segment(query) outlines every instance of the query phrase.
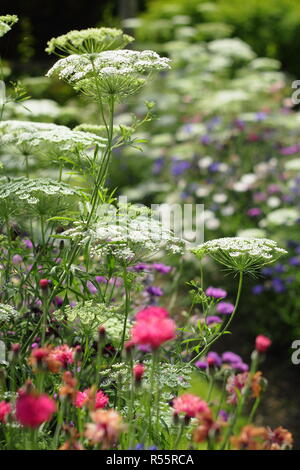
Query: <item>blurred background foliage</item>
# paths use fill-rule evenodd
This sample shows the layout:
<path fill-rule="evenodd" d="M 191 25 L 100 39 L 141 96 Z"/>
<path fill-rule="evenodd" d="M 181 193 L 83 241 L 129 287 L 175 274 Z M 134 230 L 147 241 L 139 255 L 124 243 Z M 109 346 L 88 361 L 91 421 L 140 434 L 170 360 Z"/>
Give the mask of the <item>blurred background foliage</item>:
<path fill-rule="evenodd" d="M 73 29 L 81 28 L 83 24 L 87 27 L 97 23 L 113 26 L 120 25 L 123 18 L 135 18 L 131 24 L 139 25 L 136 30 L 138 39 L 144 43 L 168 41 L 185 37 L 194 42 L 225 37 L 238 37 L 250 45 L 259 56 L 265 56 L 278 59 L 286 72 L 299 76 L 300 68 L 299 60 L 300 46 L 298 39 L 300 32 L 300 2 L 296 0 L 220 0 L 207 1 L 203 0 L 138 0 L 97 0 L 88 2 L 88 8 L 85 2 L 76 2 L 69 0 L 53 0 L 42 4 L 37 0 L 13 0 L 1 0 L 1 14 L 11 13 L 12 8 L 22 19 L 15 29 L 16 33 L 5 40 L 11 45 L 7 50 L 8 58 L 18 58 L 23 64 L 32 59 L 46 60 L 43 45 L 52 37 Z"/>

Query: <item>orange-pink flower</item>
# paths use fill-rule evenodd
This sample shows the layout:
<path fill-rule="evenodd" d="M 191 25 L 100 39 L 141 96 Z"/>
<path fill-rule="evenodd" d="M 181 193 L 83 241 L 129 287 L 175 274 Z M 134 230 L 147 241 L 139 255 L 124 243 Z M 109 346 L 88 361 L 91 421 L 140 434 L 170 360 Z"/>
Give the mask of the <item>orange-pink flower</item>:
<path fill-rule="evenodd" d="M 178 397 L 173 400 L 173 407 L 176 414 L 183 413 L 187 416 L 192 418 L 199 414 L 206 413 L 210 411 L 207 403 L 196 395 L 186 393 Z"/>
<path fill-rule="evenodd" d="M 91 444 L 101 444 L 101 449 L 106 449 L 112 446 L 117 441 L 120 434 L 125 428 L 121 415 L 117 411 L 113 410 L 106 410 L 98 409 L 100 410 L 92 411 L 90 415 L 93 421 L 92 423 L 86 423 L 85 437 L 89 440 Z"/>
<path fill-rule="evenodd" d="M 94 391 L 90 388 L 86 388 L 83 392 L 79 391 L 77 391 L 75 402 L 75 406 L 78 408 L 83 408 L 81 407 L 87 406 L 93 409 L 100 409 L 105 407 L 108 403 L 109 399 L 105 393 L 100 390 L 98 392 L 94 393 Z"/>

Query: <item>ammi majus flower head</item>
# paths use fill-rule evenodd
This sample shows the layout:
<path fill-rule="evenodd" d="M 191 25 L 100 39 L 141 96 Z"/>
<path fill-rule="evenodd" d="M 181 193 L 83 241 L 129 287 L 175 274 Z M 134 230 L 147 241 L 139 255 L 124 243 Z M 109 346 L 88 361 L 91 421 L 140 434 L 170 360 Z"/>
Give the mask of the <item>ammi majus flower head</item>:
<path fill-rule="evenodd" d="M 102 303 L 95 303 L 92 301 L 87 301 L 84 303 L 80 303 L 73 307 L 67 305 L 64 310 L 57 310 L 53 314 L 58 321 L 65 321 L 68 326 L 74 327 L 88 334 L 97 336 L 99 327 L 104 326 L 106 334 L 109 340 L 114 344 L 118 344 L 123 330 L 124 318 L 124 314 L 119 306 L 108 306 Z M 129 335 L 129 329 L 132 323 L 128 322 L 126 329 L 126 339 Z"/>
<path fill-rule="evenodd" d="M 0 37 L 4 36 L 5 34 L 11 30 L 11 26 L 14 24 L 18 21 L 18 17 L 15 15 L 3 15 L 5 16 L 0 16 Z"/>
<path fill-rule="evenodd" d="M 112 257 L 122 265 L 130 265 L 144 260 L 148 257 L 163 251 L 175 254 L 180 254 L 184 251 L 185 243 L 182 239 L 175 237 L 172 231 L 161 222 L 157 216 L 146 206 L 125 204 L 120 203 L 117 207 L 110 205 L 106 205 L 101 212 L 101 217 L 88 228 L 85 227 L 83 222 L 75 222 L 73 228 L 65 231 L 62 236 L 76 241 L 83 246 L 89 246 L 91 256 L 105 260 L 108 257 Z"/>
<path fill-rule="evenodd" d="M 102 28 L 90 28 L 82 30 L 74 30 L 67 33 L 56 38 L 52 38 L 47 44 L 46 52 L 64 56 L 64 55 L 75 54 L 97 53 L 109 50 L 121 49 L 125 47 L 135 39 L 127 34 L 124 34 L 122 30 L 113 28 L 100 27 Z"/>
<path fill-rule="evenodd" d="M 50 156 L 56 156 L 68 152 L 72 153 L 76 151 L 89 149 L 94 147 L 103 148 L 106 144 L 106 139 L 93 133 L 72 130 L 67 127 L 53 124 L 49 124 L 41 125 L 44 123 L 28 123 L 24 122 L 18 126 L 14 123 L 17 121 L 4 121 L 0 127 L 1 144 L 6 145 L 12 145 L 18 148 L 21 153 L 25 153 L 37 155 L 38 154 Z M 1 132 L 3 132 L 3 136 L 1 138 Z"/>
<path fill-rule="evenodd" d="M 97 100 L 101 99 L 106 100 L 114 99 L 120 100 L 126 96 L 137 92 L 145 83 L 147 78 L 152 72 L 164 70 L 169 68 L 169 59 L 164 57 L 160 57 L 156 52 L 148 50 L 140 51 L 126 50 L 110 50 L 95 54 L 74 54 L 57 61 L 47 74 L 48 77 L 57 76 L 68 83 L 76 89 L 92 97 Z"/>
<path fill-rule="evenodd" d="M 272 263 L 278 260 L 282 255 L 288 253 L 283 249 L 278 247 L 275 241 L 264 238 L 257 238 L 230 237 L 226 238 L 221 238 L 206 242 L 191 251 L 201 260 L 206 255 L 210 256 L 211 258 L 227 267 L 229 270 L 253 274 L 264 266 Z"/>
<path fill-rule="evenodd" d="M 8 304 L 4 304 L 0 303 L 0 323 L 5 322 L 5 323 L 13 321 L 13 320 L 19 316 L 19 312 L 15 310 L 12 306 Z"/>
<path fill-rule="evenodd" d="M 74 207 L 74 199 L 81 195 L 77 190 L 65 183 L 45 178 L 40 178 L 30 179 L 22 177 L 8 179 L 2 178 L 0 189 L 0 218 L 9 218 L 17 214 L 22 215 L 29 214 L 33 214 L 47 218 L 59 215 L 66 210 L 69 210 Z"/>

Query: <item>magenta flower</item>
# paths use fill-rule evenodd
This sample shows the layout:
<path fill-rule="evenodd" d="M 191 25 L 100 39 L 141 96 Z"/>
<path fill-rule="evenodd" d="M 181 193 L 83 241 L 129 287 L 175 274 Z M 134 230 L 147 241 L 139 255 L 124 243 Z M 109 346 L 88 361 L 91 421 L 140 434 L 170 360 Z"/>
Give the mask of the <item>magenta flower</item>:
<path fill-rule="evenodd" d="M 212 297 L 217 299 L 221 298 L 225 298 L 227 296 L 227 292 L 224 290 L 223 289 L 210 286 L 210 287 L 207 288 L 205 292 L 207 296 Z"/>
<path fill-rule="evenodd" d="M 207 316 L 206 319 L 206 324 L 209 325 L 217 324 L 222 322 L 222 319 L 221 318 L 217 316 L 211 315 L 212 316 Z"/>
<path fill-rule="evenodd" d="M 228 302 L 221 302 L 217 305 L 216 310 L 218 314 L 223 314 L 227 315 L 232 313 L 234 310 L 234 305 Z"/>

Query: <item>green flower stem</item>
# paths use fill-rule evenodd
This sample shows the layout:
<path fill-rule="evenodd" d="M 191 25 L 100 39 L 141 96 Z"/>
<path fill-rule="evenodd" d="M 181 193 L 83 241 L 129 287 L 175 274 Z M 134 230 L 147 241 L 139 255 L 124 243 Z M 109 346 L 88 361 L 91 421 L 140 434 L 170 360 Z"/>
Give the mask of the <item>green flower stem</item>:
<path fill-rule="evenodd" d="M 42 298 L 42 321 L 41 325 L 42 329 L 42 339 L 41 344 L 44 345 L 45 343 L 46 332 L 47 328 L 48 318 L 48 303 L 45 297 L 45 294 L 47 293 L 43 293 Z"/>
<path fill-rule="evenodd" d="M 242 395 L 239 400 L 238 405 L 234 414 L 231 420 L 227 429 L 223 443 L 221 449 L 224 450 L 226 449 L 230 436 L 234 434 L 235 425 L 236 425 L 238 418 L 242 415 L 251 384 L 251 380 L 257 369 L 258 360 L 258 356 L 255 350 L 252 359 L 252 361 L 248 377 L 248 380 L 243 391 Z M 258 405 L 258 402 L 254 411 L 254 413 L 256 409 Z"/>
<path fill-rule="evenodd" d="M 118 349 L 117 354 L 121 353 L 123 349 L 125 340 L 127 323 L 130 307 L 130 284 L 128 281 L 128 274 L 126 266 L 123 269 L 123 277 L 125 292 L 125 310 L 123 328 L 122 332 L 121 341 Z M 116 356 L 115 355 L 114 360 L 115 360 Z"/>
<path fill-rule="evenodd" d="M 243 283 L 243 273 L 241 270 L 239 274 L 239 279 L 238 290 L 236 299 L 234 309 L 227 322 L 220 332 L 206 345 L 204 349 L 191 360 L 188 364 L 189 365 L 190 365 L 204 355 L 211 346 L 213 344 L 223 335 L 224 331 L 226 331 L 230 325 L 234 317 L 238 307 Z"/>
<path fill-rule="evenodd" d="M 206 400 L 209 404 L 211 397 L 214 385 L 214 375 L 210 375 L 209 378 L 209 387 L 207 396 Z"/>
<path fill-rule="evenodd" d="M 63 422 L 63 418 L 65 410 L 65 399 L 64 399 L 62 400 L 61 400 L 57 418 L 57 423 L 54 436 L 53 443 L 53 449 L 56 451 L 59 443 L 59 438 L 60 432 Z"/>
<path fill-rule="evenodd" d="M 128 411 L 128 420 L 129 424 L 128 431 L 128 438 L 129 448 L 133 447 L 132 446 L 132 443 L 134 439 L 134 424 L 133 420 L 134 410 L 134 399 L 135 385 L 135 381 L 133 371 L 133 363 L 132 354 L 130 354 L 129 367 L 129 375 L 131 379 L 130 382 L 129 400 Z"/>
<path fill-rule="evenodd" d="M 152 401 L 154 393 L 155 383 L 155 372 L 157 367 L 158 357 L 158 350 L 154 350 L 152 354 L 152 363 L 150 375 L 150 386 L 148 402 L 148 427 L 149 429 L 148 434 L 150 434 L 152 426 Z"/>
<path fill-rule="evenodd" d="M 182 437 L 183 431 L 184 431 L 184 427 L 185 425 L 183 419 L 182 422 L 180 426 L 179 427 L 177 435 L 174 443 L 172 451 L 173 450 L 178 450 L 177 448 L 179 444 Z"/>
<path fill-rule="evenodd" d="M 4 289 L 7 295 L 7 289 L 9 282 L 10 278 L 11 264 L 11 245 L 12 241 L 11 236 L 11 230 L 9 224 L 9 220 L 7 216 L 5 219 L 5 224 L 7 236 L 8 243 L 7 256 L 7 261 L 5 269 L 5 284 L 6 288 Z"/>
<path fill-rule="evenodd" d="M 248 422 L 251 423 L 253 422 L 254 418 L 255 415 L 258 407 L 261 401 L 261 398 L 259 397 L 257 397 L 254 402 L 252 409 L 249 416 Z"/>

